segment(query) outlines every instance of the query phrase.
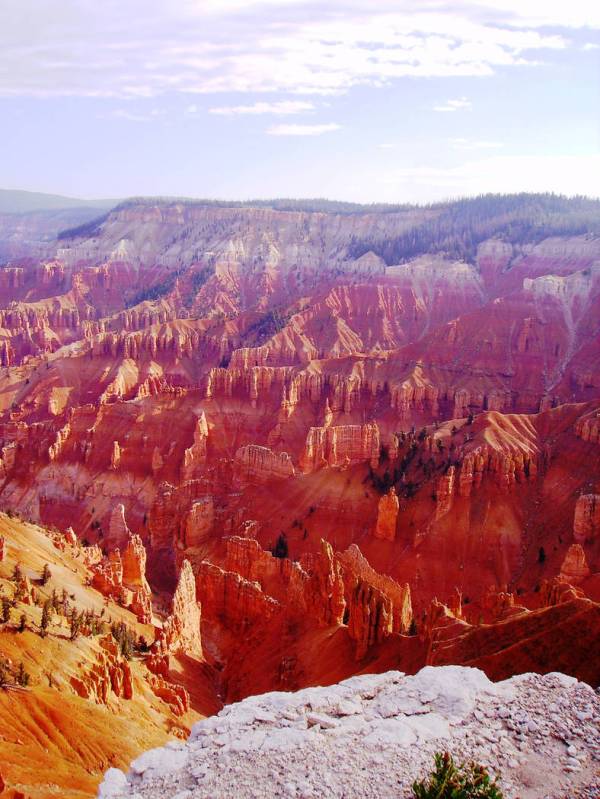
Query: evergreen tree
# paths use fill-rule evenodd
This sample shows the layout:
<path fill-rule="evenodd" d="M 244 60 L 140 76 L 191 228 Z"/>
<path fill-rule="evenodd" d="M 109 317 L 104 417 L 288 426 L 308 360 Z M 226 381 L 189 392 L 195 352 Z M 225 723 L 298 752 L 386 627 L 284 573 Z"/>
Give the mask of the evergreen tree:
<path fill-rule="evenodd" d="M 20 617 L 18 629 L 18 632 L 23 633 L 26 629 L 26 617 L 25 613 L 22 613 Z"/>
<path fill-rule="evenodd" d="M 282 559 L 287 558 L 289 553 L 289 549 L 287 539 L 284 532 L 281 532 L 272 551 L 273 556 Z"/>
<path fill-rule="evenodd" d="M 48 583 L 51 578 L 51 572 L 48 563 L 45 563 L 43 569 L 41 577 L 42 585 L 45 585 L 44 586 Z"/>
<path fill-rule="evenodd" d="M 134 653 L 134 637 L 132 632 L 126 629 L 122 639 L 120 648 L 121 654 L 126 660 L 130 660 Z"/>
<path fill-rule="evenodd" d="M 46 637 L 51 618 L 51 614 L 52 610 L 51 601 L 47 600 L 44 604 L 42 611 L 41 619 L 40 624 L 40 637 Z"/>
<path fill-rule="evenodd" d="M 10 617 L 12 604 L 8 597 L 2 597 L 2 623 L 7 623 L 10 621 Z"/>
<path fill-rule="evenodd" d="M 542 564 L 544 563 L 546 559 L 546 555 L 544 547 L 543 546 L 539 548 L 538 559 L 538 563 Z"/>
<path fill-rule="evenodd" d="M 76 640 L 80 632 L 83 619 L 83 614 L 79 615 L 75 607 L 73 609 L 70 616 L 69 622 L 70 624 L 70 640 L 72 641 Z"/>

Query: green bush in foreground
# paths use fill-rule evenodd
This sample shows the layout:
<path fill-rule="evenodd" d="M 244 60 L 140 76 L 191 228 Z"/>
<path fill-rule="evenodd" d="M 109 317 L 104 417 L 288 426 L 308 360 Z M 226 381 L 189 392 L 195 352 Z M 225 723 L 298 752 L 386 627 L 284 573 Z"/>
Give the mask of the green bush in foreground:
<path fill-rule="evenodd" d="M 492 780 L 484 767 L 474 763 L 456 765 L 451 755 L 447 752 L 435 754 L 435 769 L 428 779 L 420 782 L 415 781 L 412 786 L 414 799 L 503 799 L 503 795 L 498 786 L 496 780 Z"/>

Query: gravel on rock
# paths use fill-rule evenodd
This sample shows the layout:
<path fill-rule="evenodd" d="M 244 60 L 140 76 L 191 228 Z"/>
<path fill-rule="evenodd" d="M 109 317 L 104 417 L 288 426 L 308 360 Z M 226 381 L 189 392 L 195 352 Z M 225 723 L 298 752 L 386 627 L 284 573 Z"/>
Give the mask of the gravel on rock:
<path fill-rule="evenodd" d="M 309 688 L 293 693 L 274 692 L 248 698 L 195 725 L 187 742 L 174 742 L 142 754 L 131 765 L 129 774 L 110 768 L 97 794 L 102 799 L 262 799 L 266 797 L 295 797 L 299 799 L 409 799 L 413 780 L 424 778 L 432 769 L 435 751 L 449 750 L 458 761 L 475 760 L 499 776 L 505 799 L 600 799 L 600 698 L 589 685 L 561 674 L 525 674 L 494 684 L 481 671 L 463 666 L 425 667 L 414 677 L 397 672 L 357 676 L 330 687 Z"/>

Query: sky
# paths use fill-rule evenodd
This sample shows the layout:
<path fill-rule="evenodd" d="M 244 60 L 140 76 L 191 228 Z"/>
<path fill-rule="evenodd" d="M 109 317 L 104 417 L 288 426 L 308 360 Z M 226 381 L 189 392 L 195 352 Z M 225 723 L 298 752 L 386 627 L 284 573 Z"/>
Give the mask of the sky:
<path fill-rule="evenodd" d="M 487 192 L 540 191 L 600 196 L 600 1 L 591 0 L 326 0 L 0 0 L 0 186 L 89 198 L 165 195 L 235 199 L 286 197 L 319 197 L 364 202 L 426 202 Z"/>

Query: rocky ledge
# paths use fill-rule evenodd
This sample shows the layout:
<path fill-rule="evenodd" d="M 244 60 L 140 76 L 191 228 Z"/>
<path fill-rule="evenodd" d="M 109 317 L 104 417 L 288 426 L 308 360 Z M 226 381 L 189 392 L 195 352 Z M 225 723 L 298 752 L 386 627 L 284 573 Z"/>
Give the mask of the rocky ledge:
<path fill-rule="evenodd" d="M 109 769 L 97 795 L 106 799 L 202 799 L 225 797 L 343 797 L 347 799 L 410 797 L 412 780 L 425 777 L 432 769 L 434 751 L 449 750 L 457 760 L 477 760 L 499 776 L 505 799 L 591 799 L 600 795 L 600 697 L 589 685 L 558 673 L 545 675 L 525 674 L 494 684 L 478 669 L 448 666 L 423 668 L 415 677 L 393 672 L 357 676 L 333 686 L 304 689 L 295 693 L 272 692 L 225 707 L 219 714 L 196 724 L 187 743 L 175 742 L 147 752 L 134 761 L 127 775 L 116 769 Z"/>

